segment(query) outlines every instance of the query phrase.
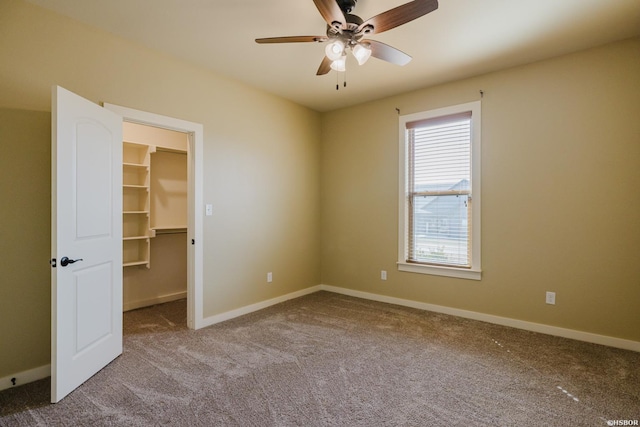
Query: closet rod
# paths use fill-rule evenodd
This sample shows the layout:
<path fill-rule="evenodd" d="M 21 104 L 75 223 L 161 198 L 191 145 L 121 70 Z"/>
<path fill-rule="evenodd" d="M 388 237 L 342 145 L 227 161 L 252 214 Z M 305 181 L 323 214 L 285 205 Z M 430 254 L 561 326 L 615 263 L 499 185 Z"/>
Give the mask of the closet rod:
<path fill-rule="evenodd" d="M 156 230 L 156 236 L 159 235 L 178 234 L 186 234 L 187 232 L 187 230 L 168 231 L 158 230 Z"/>

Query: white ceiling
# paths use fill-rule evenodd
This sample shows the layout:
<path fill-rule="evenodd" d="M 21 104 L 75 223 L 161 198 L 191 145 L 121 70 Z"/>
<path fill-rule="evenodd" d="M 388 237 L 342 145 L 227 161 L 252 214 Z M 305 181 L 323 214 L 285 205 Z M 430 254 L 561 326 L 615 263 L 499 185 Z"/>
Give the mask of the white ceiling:
<path fill-rule="evenodd" d="M 296 35 L 325 35 L 325 24 L 312 0 L 112 0 L 27 0 L 33 3 L 55 11 L 122 37 L 208 68 L 216 73 L 244 82 L 318 111 L 328 111 L 428 86 L 556 56 L 640 35 L 640 0 L 440 0 L 439 9 L 412 22 L 370 38 L 389 44 L 411 55 L 414 59 L 403 68 L 374 58 L 361 67 L 351 56 L 347 63 L 347 87 L 336 91 L 336 72 L 321 77 L 314 75 L 324 55 L 324 44 L 308 43 L 257 45 L 254 38 Z M 353 13 L 366 19 L 404 3 L 409 0 L 359 0 Z"/>

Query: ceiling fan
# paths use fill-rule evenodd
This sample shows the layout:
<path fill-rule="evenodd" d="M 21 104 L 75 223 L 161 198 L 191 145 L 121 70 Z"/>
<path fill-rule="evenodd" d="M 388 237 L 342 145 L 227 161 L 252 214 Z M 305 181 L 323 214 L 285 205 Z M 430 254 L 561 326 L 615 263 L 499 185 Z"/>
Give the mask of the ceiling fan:
<path fill-rule="evenodd" d="M 411 60 L 410 56 L 399 50 L 381 42 L 364 38 L 365 35 L 382 33 L 411 21 L 437 9 L 438 5 L 438 0 L 415 0 L 384 12 L 364 21 L 359 17 L 351 13 L 356 4 L 357 0 L 313 0 L 320 13 L 327 24 L 326 36 L 294 36 L 263 38 L 255 39 L 258 44 L 309 42 L 328 42 L 325 51 L 325 56 L 318 69 L 316 75 L 325 75 L 332 69 L 338 71 L 345 71 L 347 50 L 351 50 L 353 55 L 360 65 L 364 64 L 371 56 L 398 65 L 405 65 Z"/>

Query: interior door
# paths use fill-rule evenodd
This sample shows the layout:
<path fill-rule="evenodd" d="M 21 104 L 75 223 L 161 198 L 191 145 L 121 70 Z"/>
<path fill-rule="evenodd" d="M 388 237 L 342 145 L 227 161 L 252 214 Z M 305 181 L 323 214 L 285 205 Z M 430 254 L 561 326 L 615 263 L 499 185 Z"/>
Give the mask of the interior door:
<path fill-rule="evenodd" d="M 52 306 L 51 402 L 56 403 L 122 353 L 122 117 L 59 87 L 53 87 L 52 96 Z"/>

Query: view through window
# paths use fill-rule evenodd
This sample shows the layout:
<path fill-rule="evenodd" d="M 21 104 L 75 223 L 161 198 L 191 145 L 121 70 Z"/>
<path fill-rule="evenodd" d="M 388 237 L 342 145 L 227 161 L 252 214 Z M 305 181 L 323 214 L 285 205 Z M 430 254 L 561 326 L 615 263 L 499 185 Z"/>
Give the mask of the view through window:
<path fill-rule="evenodd" d="M 471 212 L 471 112 L 407 123 L 408 154 L 411 161 L 409 167 L 409 187 L 407 204 L 409 204 L 409 243 L 408 261 L 470 267 Z"/>

